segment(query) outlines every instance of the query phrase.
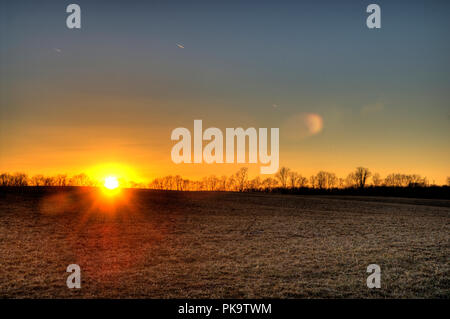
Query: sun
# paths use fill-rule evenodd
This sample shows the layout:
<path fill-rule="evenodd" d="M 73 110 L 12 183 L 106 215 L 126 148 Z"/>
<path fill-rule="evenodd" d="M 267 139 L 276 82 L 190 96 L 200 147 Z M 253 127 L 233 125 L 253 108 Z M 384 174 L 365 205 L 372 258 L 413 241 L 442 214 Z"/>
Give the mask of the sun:
<path fill-rule="evenodd" d="M 117 189 L 119 186 L 119 182 L 115 176 L 109 176 L 105 178 L 104 185 L 107 189 L 112 190 Z"/>

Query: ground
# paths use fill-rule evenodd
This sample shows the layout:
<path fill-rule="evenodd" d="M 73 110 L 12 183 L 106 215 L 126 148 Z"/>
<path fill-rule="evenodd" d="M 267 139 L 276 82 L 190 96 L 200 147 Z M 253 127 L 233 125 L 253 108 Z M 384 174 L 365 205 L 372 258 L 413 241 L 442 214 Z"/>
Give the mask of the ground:
<path fill-rule="evenodd" d="M 302 196 L 253 193 L 191 192 L 170 192 L 143 190 L 122 190 L 121 194 L 109 196 L 94 189 L 66 189 L 0 193 L 0 297 L 13 298 L 230 298 L 403 298 L 450 298 L 450 201 L 386 198 Z M 70 264 L 79 264 L 82 274 L 82 289 L 68 289 L 66 267 Z M 366 283 L 368 264 L 378 264 L 381 268 L 381 289 L 368 289 Z"/>

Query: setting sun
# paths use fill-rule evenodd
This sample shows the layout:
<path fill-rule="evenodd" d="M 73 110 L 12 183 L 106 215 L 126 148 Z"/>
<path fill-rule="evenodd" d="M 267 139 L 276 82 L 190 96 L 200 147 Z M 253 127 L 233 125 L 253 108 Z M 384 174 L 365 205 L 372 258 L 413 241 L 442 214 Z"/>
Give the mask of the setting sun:
<path fill-rule="evenodd" d="M 104 186 L 108 189 L 112 190 L 117 188 L 119 187 L 119 183 L 116 177 L 112 176 L 110 176 L 105 178 Z"/>

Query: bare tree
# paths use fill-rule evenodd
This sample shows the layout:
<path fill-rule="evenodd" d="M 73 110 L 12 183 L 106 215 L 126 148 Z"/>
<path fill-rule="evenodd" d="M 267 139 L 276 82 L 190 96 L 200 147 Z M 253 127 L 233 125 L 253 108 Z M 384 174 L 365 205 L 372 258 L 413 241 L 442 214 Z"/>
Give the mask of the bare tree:
<path fill-rule="evenodd" d="M 271 177 L 267 177 L 269 178 L 264 179 L 262 183 L 263 186 L 265 190 L 270 190 L 274 188 L 278 185 L 278 181 L 275 179 Z"/>
<path fill-rule="evenodd" d="M 9 184 L 11 179 L 11 175 L 7 173 L 4 173 L 0 174 L 0 186 L 10 186 Z"/>
<path fill-rule="evenodd" d="M 235 175 L 237 183 L 238 189 L 241 192 L 245 190 L 247 185 L 246 186 L 248 179 L 248 168 L 244 167 L 238 170 Z"/>
<path fill-rule="evenodd" d="M 326 175 L 328 174 L 324 171 L 320 171 L 316 176 L 317 187 L 320 189 L 325 189 L 326 187 L 327 179 Z"/>
<path fill-rule="evenodd" d="M 301 177 L 302 176 L 297 173 L 298 172 L 290 171 L 288 174 L 289 187 L 292 188 L 300 187 L 297 185 L 299 184 L 299 180 Z"/>
<path fill-rule="evenodd" d="M 177 191 L 179 191 L 183 190 L 183 180 L 180 175 L 176 175 L 174 178 L 174 180 L 175 186 Z"/>
<path fill-rule="evenodd" d="M 10 175 L 10 181 L 9 186 L 18 186 L 20 187 L 29 185 L 28 184 L 28 178 L 26 174 L 22 173 L 16 173 L 12 175 Z"/>
<path fill-rule="evenodd" d="M 45 183 L 45 177 L 42 175 L 36 175 L 32 177 L 30 182 L 32 186 L 43 186 Z"/>
<path fill-rule="evenodd" d="M 220 180 L 214 175 L 208 177 L 208 181 L 209 189 L 212 191 L 217 191 L 220 185 Z"/>
<path fill-rule="evenodd" d="M 338 181 L 336 175 L 333 173 L 324 171 L 320 171 L 315 177 L 314 179 L 313 179 L 319 189 L 328 189 L 333 188 L 336 186 Z"/>
<path fill-rule="evenodd" d="M 48 176 L 44 178 L 44 186 L 55 186 L 56 184 L 54 177 Z"/>
<path fill-rule="evenodd" d="M 373 185 L 377 187 L 382 185 L 382 180 L 379 173 L 375 173 L 372 177 L 372 181 Z"/>
<path fill-rule="evenodd" d="M 171 176 L 165 176 L 163 179 L 163 189 L 168 190 L 173 190 L 175 185 L 173 176 L 169 175 Z"/>
<path fill-rule="evenodd" d="M 368 168 L 361 167 L 357 167 L 354 173 L 355 179 L 356 179 L 356 183 L 359 188 L 364 188 L 365 184 L 366 184 L 367 180 L 371 175 L 371 173 Z"/>
<path fill-rule="evenodd" d="M 275 176 L 280 182 L 282 188 L 287 188 L 287 185 L 289 177 L 290 169 L 285 167 L 281 167 Z"/>
<path fill-rule="evenodd" d="M 336 187 L 338 182 L 338 178 L 336 177 L 335 173 L 332 173 L 328 172 L 327 179 L 327 188 L 334 188 Z"/>
<path fill-rule="evenodd" d="M 402 174 L 398 173 L 391 173 L 393 174 L 389 174 L 385 179 L 385 184 L 386 186 L 395 187 L 404 187 L 408 186 L 409 182 L 407 175 Z"/>
<path fill-rule="evenodd" d="M 417 174 L 414 174 L 410 175 L 406 175 L 406 180 L 409 188 L 410 187 L 414 187 L 419 186 L 423 187 L 427 185 L 428 183 L 426 177 L 421 177 L 421 176 Z"/>
<path fill-rule="evenodd" d="M 258 176 L 255 177 L 255 178 L 251 180 L 249 184 L 250 184 L 250 188 L 254 190 L 260 190 L 261 186 L 261 178 Z"/>
<path fill-rule="evenodd" d="M 296 172 L 291 171 L 290 173 L 289 171 L 289 186 L 292 188 L 299 188 L 306 187 L 306 186 L 308 183 L 308 179 L 304 177 L 300 174 Z"/>
<path fill-rule="evenodd" d="M 64 175 L 60 174 L 61 175 L 57 175 L 54 179 L 55 185 L 53 186 L 67 186 L 68 181 L 67 176 L 68 175 Z"/>
<path fill-rule="evenodd" d="M 230 191 L 234 191 L 238 190 L 237 181 L 234 174 L 227 179 L 227 182 L 226 189 Z"/>
<path fill-rule="evenodd" d="M 312 189 L 317 188 L 317 179 L 315 175 L 312 175 L 310 178 L 310 183 Z"/>
<path fill-rule="evenodd" d="M 386 186 L 393 187 L 400 186 L 398 177 L 399 175 L 400 174 L 396 174 L 392 173 L 392 174 L 387 175 L 385 179 L 384 183 Z"/>
<path fill-rule="evenodd" d="M 308 179 L 307 178 L 302 176 L 303 175 L 299 175 L 297 181 L 297 183 L 298 187 L 302 188 L 307 186 L 308 182 Z"/>
<path fill-rule="evenodd" d="M 160 178 L 156 178 L 149 184 L 149 188 L 153 189 L 157 189 L 161 190 L 162 188 L 162 180 Z"/>
<path fill-rule="evenodd" d="M 182 190 L 192 190 L 190 189 L 191 185 L 190 180 L 186 179 L 183 179 L 182 183 L 183 187 L 182 185 Z"/>
<path fill-rule="evenodd" d="M 228 190 L 227 189 L 227 176 L 224 175 L 220 177 L 219 184 L 219 190 L 224 191 Z"/>
<path fill-rule="evenodd" d="M 86 174 L 82 173 L 74 176 L 69 180 L 69 184 L 72 186 L 91 186 L 94 184 Z M 43 185 L 52 184 L 51 178 L 49 181 L 47 178 L 46 178 Z"/>
<path fill-rule="evenodd" d="M 346 178 L 345 181 L 345 187 L 349 188 L 353 188 L 357 186 L 356 178 L 354 173 L 349 173 Z"/>

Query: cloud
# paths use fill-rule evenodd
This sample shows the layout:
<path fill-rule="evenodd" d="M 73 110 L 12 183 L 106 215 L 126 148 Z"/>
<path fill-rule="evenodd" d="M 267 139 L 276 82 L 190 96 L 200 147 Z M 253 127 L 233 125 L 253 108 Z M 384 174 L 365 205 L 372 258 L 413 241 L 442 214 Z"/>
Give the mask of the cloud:
<path fill-rule="evenodd" d="M 54 52 L 55 51 L 59 53 L 63 52 L 62 51 L 62 50 L 58 48 L 54 48 Z"/>
<path fill-rule="evenodd" d="M 177 43 L 176 45 L 180 48 L 184 49 L 185 47 L 182 45 Z"/>
<path fill-rule="evenodd" d="M 361 114 L 366 115 L 377 113 L 378 113 L 384 110 L 384 104 L 380 102 L 375 103 L 366 105 L 361 108 Z"/>
<path fill-rule="evenodd" d="M 300 113 L 290 117 L 285 123 L 281 129 L 280 134 L 294 140 L 302 139 L 311 136 L 315 135 L 319 133 L 323 130 L 323 120 L 322 116 L 316 113 Z"/>

